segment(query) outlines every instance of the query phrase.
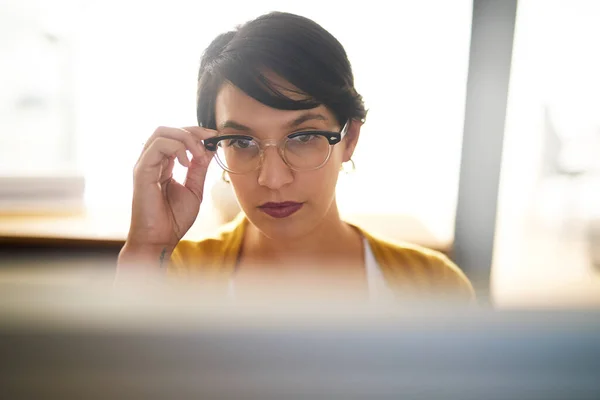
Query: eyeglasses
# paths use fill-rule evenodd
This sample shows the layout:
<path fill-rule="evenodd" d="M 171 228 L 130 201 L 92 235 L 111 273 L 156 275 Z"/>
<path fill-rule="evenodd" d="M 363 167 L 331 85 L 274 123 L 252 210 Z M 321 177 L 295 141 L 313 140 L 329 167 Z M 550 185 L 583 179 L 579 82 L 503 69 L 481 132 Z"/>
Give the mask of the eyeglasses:
<path fill-rule="evenodd" d="M 327 162 L 331 154 L 332 146 L 340 142 L 347 133 L 349 122 L 347 122 L 340 132 L 320 131 L 311 130 L 293 133 L 278 141 L 274 140 L 263 140 L 247 135 L 222 135 L 204 140 L 204 145 L 207 150 L 215 152 L 217 163 L 225 170 L 231 173 L 238 174 L 248 173 L 259 169 L 264 159 L 264 154 L 267 147 L 272 146 L 277 147 L 279 154 L 290 169 L 297 171 L 307 171 L 319 169 Z"/>

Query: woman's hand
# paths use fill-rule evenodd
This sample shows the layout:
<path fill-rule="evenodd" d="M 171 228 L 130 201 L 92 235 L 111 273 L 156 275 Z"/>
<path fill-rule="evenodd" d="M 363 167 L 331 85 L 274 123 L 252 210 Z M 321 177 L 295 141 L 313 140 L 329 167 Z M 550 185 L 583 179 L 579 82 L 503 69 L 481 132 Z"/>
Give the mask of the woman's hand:
<path fill-rule="evenodd" d="M 199 127 L 174 128 L 168 127 L 159 127 L 147 141 L 134 169 L 134 185 L 131 224 L 126 243 L 119 256 L 119 265 L 131 262 L 159 265 L 166 261 L 179 241 L 190 228 L 196 219 L 203 196 L 205 179 L 208 166 L 214 154 L 205 149 L 201 140 L 217 135 L 215 131 Z M 173 179 L 173 169 L 176 158 L 181 165 L 188 168 L 186 178 L 182 185 Z M 192 160 L 188 158 L 187 150 L 192 154 Z"/>

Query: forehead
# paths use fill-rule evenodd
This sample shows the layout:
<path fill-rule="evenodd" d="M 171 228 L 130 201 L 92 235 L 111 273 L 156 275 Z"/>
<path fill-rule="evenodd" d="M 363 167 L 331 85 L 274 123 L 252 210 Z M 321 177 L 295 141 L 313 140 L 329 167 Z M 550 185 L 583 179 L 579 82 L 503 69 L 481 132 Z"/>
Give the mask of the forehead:
<path fill-rule="evenodd" d="M 308 112 L 321 114 L 326 117 L 326 121 L 312 121 L 319 127 L 325 128 L 336 125 L 336 121 L 332 112 L 326 107 L 322 105 L 312 109 L 306 110 L 281 110 L 270 107 L 259 102 L 229 82 L 225 82 L 218 91 L 215 104 L 215 113 L 217 128 L 227 121 L 233 121 L 257 131 L 266 131 L 283 127 L 300 116 Z M 284 88 L 291 88 L 286 91 L 280 89 L 285 95 L 293 99 L 301 99 L 305 97 L 298 93 L 285 81 L 281 82 L 274 82 Z"/>

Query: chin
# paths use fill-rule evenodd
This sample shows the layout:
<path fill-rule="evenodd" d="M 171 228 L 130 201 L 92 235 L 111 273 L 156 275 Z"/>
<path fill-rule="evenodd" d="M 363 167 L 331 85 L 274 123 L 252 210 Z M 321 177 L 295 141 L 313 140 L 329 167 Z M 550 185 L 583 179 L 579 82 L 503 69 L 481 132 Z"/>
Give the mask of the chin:
<path fill-rule="evenodd" d="M 270 216 L 259 210 L 256 210 L 250 215 L 246 213 L 249 219 L 263 234 L 271 239 L 293 239 L 307 235 L 318 225 L 318 221 L 315 221 L 307 216 L 306 210 L 304 209 L 286 218 L 275 218 Z"/>

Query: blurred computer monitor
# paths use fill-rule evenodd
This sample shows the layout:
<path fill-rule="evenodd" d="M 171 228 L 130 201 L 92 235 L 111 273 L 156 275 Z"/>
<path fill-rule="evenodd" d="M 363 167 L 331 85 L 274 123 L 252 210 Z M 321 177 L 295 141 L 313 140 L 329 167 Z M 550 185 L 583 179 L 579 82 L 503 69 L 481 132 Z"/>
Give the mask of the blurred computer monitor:
<path fill-rule="evenodd" d="M 204 399 L 217 398 L 246 399 L 457 399 L 600 399 L 600 313 L 559 311 L 497 312 L 481 309 L 426 308 L 371 309 L 367 307 L 293 308 L 287 310 L 266 307 L 242 310 L 225 305 L 166 302 L 156 297 L 148 301 L 132 293 L 125 297 L 90 297 L 89 292 L 40 294 L 39 288 L 37 294 L 24 291 L 3 291 L 0 312 L 0 398 L 55 399 L 109 398 L 146 399 Z"/>

